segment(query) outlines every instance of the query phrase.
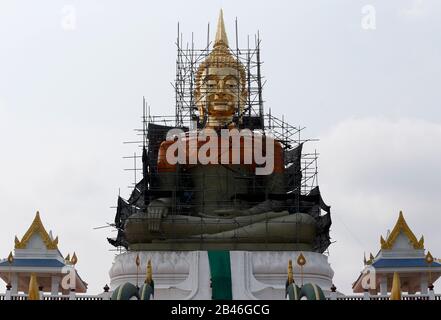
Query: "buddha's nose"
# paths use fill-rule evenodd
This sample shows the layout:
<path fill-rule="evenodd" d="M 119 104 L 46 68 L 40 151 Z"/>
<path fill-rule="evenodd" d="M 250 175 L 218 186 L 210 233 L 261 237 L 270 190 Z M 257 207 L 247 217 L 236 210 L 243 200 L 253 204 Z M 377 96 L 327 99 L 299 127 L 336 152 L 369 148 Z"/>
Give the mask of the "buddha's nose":
<path fill-rule="evenodd" d="M 224 81 L 220 80 L 218 83 L 217 90 L 216 89 L 215 99 L 223 99 L 224 95 Z"/>

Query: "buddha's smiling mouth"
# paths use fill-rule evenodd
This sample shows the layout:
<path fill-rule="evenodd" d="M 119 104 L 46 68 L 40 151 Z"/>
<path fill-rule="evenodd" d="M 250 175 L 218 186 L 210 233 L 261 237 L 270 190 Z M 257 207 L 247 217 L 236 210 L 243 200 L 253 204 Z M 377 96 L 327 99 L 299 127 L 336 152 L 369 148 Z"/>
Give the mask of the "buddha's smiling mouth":
<path fill-rule="evenodd" d="M 211 102 L 211 105 L 218 108 L 219 107 L 229 108 L 233 106 L 235 104 L 231 101 L 227 101 L 225 100 L 223 101 L 217 101 Z"/>

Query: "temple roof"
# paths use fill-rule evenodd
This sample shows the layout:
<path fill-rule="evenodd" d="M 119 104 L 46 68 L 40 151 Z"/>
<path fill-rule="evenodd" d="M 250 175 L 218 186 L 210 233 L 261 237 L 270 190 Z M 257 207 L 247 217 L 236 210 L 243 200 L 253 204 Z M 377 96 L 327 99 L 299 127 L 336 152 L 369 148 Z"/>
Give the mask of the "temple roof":
<path fill-rule="evenodd" d="M 400 211 L 398 219 L 393 229 L 389 235 L 386 240 L 381 236 L 380 241 L 381 245 L 381 249 L 392 249 L 392 248 L 400 233 L 402 233 L 407 236 L 414 249 L 424 249 L 424 238 L 423 236 L 418 240 L 407 224 L 403 215 L 402 211 Z"/>
<path fill-rule="evenodd" d="M 372 267 L 373 266 L 377 268 L 401 268 L 424 267 L 441 267 L 441 264 L 437 262 L 434 262 L 429 265 L 424 258 L 406 258 L 390 259 L 386 259 L 382 258 L 377 260 L 372 263 Z"/>
<path fill-rule="evenodd" d="M 45 245 L 48 250 L 54 249 L 54 250 L 58 249 L 58 236 L 54 239 L 49 235 L 44 226 L 41 220 L 38 210 L 34 219 L 31 225 L 28 229 L 24 236 L 22 237 L 21 241 L 15 236 L 15 249 L 25 249 L 30 240 L 34 234 L 38 234 L 41 238 Z"/>
<path fill-rule="evenodd" d="M 57 268 L 61 268 L 65 266 L 66 264 L 56 259 L 14 259 L 11 264 L 6 260 L 7 261 L 0 262 L 0 267 L 2 266 L 13 267 L 42 267 Z"/>

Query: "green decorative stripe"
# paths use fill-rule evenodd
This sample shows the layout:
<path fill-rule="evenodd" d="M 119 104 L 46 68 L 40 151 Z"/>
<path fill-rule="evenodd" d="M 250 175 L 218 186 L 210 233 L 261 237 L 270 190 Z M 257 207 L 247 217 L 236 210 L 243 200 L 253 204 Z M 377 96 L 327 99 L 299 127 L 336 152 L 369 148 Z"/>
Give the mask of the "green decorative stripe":
<path fill-rule="evenodd" d="M 211 275 L 212 299 L 215 300 L 232 300 L 232 285 L 231 276 L 230 251 L 208 251 L 208 255 Z"/>

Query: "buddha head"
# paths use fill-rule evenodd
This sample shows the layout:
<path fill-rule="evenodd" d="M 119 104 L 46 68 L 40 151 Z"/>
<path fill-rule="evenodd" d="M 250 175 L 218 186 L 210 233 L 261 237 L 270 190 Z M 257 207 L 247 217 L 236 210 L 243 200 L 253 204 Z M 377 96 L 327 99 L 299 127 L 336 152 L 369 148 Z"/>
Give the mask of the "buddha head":
<path fill-rule="evenodd" d="M 240 114 L 243 110 L 247 96 L 245 69 L 241 63 L 236 59 L 230 51 L 224 25 L 222 9 L 221 10 L 218 23 L 215 41 L 213 49 L 204 62 L 200 64 L 195 77 L 195 90 L 194 95 L 199 114 L 200 121 L 207 117 L 206 127 L 220 127 L 232 124 L 233 117 L 236 112 Z"/>

